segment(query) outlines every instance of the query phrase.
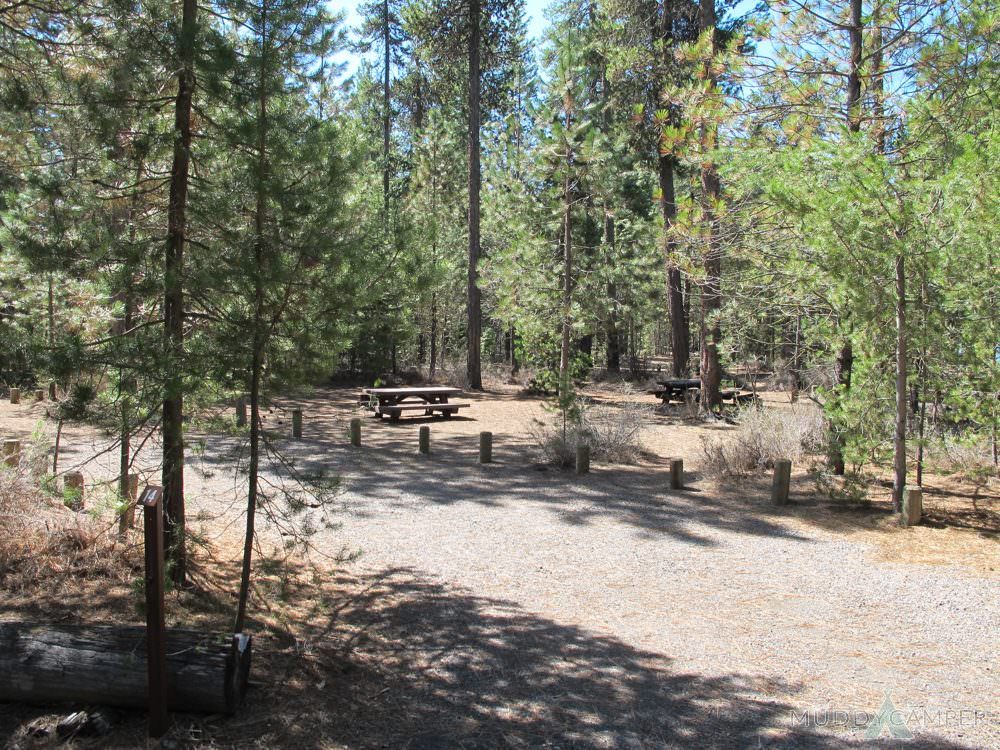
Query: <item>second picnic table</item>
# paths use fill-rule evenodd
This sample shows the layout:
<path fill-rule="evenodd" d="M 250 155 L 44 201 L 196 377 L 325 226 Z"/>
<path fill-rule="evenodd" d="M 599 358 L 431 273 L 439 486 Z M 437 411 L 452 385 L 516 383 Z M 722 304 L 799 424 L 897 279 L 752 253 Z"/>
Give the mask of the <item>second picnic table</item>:
<path fill-rule="evenodd" d="M 388 416 L 395 422 L 399 419 L 403 411 L 418 411 L 429 417 L 438 411 L 444 417 L 449 418 L 460 409 L 470 406 L 470 404 L 449 402 L 449 397 L 462 394 L 462 389 L 446 386 L 418 386 L 416 387 L 380 387 L 363 389 L 359 398 L 359 403 L 373 411 L 374 415 L 379 417 Z"/>
<path fill-rule="evenodd" d="M 700 400 L 700 392 L 701 380 L 696 378 L 677 378 L 657 381 L 659 388 L 649 392 L 661 399 L 665 405 L 674 400 L 683 403 L 686 399 L 688 392 L 691 392 L 695 401 Z M 731 399 L 735 405 L 754 403 L 758 398 L 755 393 L 745 393 L 739 388 L 723 389 L 719 393 L 723 400 Z"/>

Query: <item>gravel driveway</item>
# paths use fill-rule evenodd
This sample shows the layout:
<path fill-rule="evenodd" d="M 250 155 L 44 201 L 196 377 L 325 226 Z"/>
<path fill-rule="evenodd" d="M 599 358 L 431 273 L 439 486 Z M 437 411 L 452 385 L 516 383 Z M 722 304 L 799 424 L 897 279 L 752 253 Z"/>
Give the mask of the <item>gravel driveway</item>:
<path fill-rule="evenodd" d="M 532 464 L 524 427 L 539 412 L 537 401 L 476 399 L 467 419 L 385 422 L 365 419 L 363 448 L 346 446 L 347 392 L 333 391 L 307 401 L 306 440 L 280 443 L 298 471 L 340 476 L 334 530 L 320 531 L 319 546 L 360 550 L 350 575 L 377 594 L 344 607 L 342 617 L 401 644 L 393 678 L 403 688 L 404 704 L 387 699 L 375 709 L 384 741 L 391 747 L 551 746 L 556 747 L 834 747 L 866 745 L 865 729 L 888 695 L 915 738 L 900 747 L 1000 747 L 1000 582 L 953 567 L 879 562 L 870 545 L 763 503 L 765 484 L 723 489 L 697 474 L 697 448 L 680 428 L 656 424 L 648 430 L 657 454 L 636 468 L 598 466 L 585 478 Z M 232 438 L 211 438 L 189 464 L 189 506 L 208 520 L 240 494 L 225 463 L 238 448 Z M 683 455 L 695 470 L 685 491 L 668 490 L 666 455 Z M 496 464 L 477 466 L 478 430 L 494 427 Z M 432 455 L 416 455 L 417 427 L 432 424 Z"/>

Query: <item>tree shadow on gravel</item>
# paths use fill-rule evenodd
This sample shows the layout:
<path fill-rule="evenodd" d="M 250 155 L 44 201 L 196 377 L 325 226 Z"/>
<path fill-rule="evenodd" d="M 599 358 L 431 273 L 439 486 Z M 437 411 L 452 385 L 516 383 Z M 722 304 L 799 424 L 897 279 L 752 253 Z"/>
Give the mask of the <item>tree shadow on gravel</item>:
<path fill-rule="evenodd" d="M 749 674 L 706 675 L 679 671 L 668 656 L 638 649 L 621 640 L 527 612 L 513 602 L 485 597 L 447 586 L 406 567 L 358 576 L 329 573 L 295 565 L 260 578 L 250 630 L 256 635 L 248 701 L 233 717 L 173 714 L 170 740 L 176 748 L 397 748 L 446 750 L 464 748 L 817 748 L 871 747 L 860 733 L 836 734 L 802 722 L 804 707 L 795 700 L 800 686 Z M 40 723 L 49 726 L 73 709 L 0 704 L 0 748 L 52 747 L 53 739 L 33 739 L 28 732 Z M 70 744 L 74 747 L 144 747 L 145 713 L 114 711 L 112 735 Z M 918 731 L 916 738 L 897 747 L 948 750 L 971 747 Z M 220 628 L 218 600 L 203 627 Z M 211 597 L 188 614 L 199 622 L 209 613 L 198 614 Z M 873 711 L 875 706 L 845 707 Z M 879 747 L 898 746 L 884 739 Z"/>
<path fill-rule="evenodd" d="M 265 739 L 271 746 L 314 747 L 463 748 L 537 747 L 560 748 L 740 748 L 772 747 L 833 748 L 852 745 L 847 739 L 795 724 L 792 714 L 795 686 L 738 674 L 710 676 L 677 672 L 665 656 L 635 649 L 624 642 L 526 612 L 513 603 L 455 591 L 406 569 L 392 569 L 358 579 L 342 577 L 333 584 L 342 594 L 311 614 L 304 632 L 275 636 L 292 658 L 275 662 L 273 678 L 250 700 L 249 715 L 277 702 L 286 707 Z M 961 748 L 937 737 L 909 741 L 907 748 Z"/>
<path fill-rule="evenodd" d="M 478 435 L 437 436 L 432 427 L 430 456 L 416 454 L 416 429 L 409 430 L 381 430 L 377 438 L 358 448 L 336 444 L 285 443 L 283 449 L 302 475 L 341 474 L 344 480 L 343 512 L 358 517 L 371 517 L 435 505 L 467 503 L 513 511 L 529 507 L 543 508 L 557 515 L 563 523 L 578 526 L 610 519 L 633 527 L 644 535 L 663 534 L 700 546 L 716 546 L 716 531 L 771 537 L 807 542 L 812 540 L 780 523 L 746 511 L 746 504 L 740 492 L 724 493 L 709 499 L 699 490 L 700 474 L 687 472 L 685 491 L 669 490 L 669 471 L 625 471 L 599 468 L 585 476 L 525 462 L 524 443 L 499 434 L 494 435 L 495 464 L 478 465 Z"/>

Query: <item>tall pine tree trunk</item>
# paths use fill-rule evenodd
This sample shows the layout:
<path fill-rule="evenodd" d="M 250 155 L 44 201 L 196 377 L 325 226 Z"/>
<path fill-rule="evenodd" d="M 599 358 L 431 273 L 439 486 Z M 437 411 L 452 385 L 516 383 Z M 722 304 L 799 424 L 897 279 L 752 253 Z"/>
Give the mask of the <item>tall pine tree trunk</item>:
<path fill-rule="evenodd" d="M 390 210 L 389 206 L 390 186 L 390 146 L 391 124 L 391 99 L 390 82 L 391 60 L 391 40 L 390 27 L 389 0 L 383 0 L 383 34 L 384 56 L 383 89 L 383 192 L 384 230 L 387 238 L 389 234 Z"/>
<path fill-rule="evenodd" d="M 564 218 L 563 257 L 563 291 L 560 366 L 559 370 L 560 378 L 559 388 L 561 393 L 569 389 L 570 344 L 572 303 L 572 231 L 571 212 L 572 204 L 570 167 L 571 157 L 567 151 L 567 173 L 564 179 Z M 569 132 L 568 116 L 566 127 Z"/>
<path fill-rule="evenodd" d="M 480 254 L 480 198 L 481 178 L 480 155 L 480 88 L 481 82 L 480 65 L 481 5 L 480 0 L 470 0 L 469 9 L 468 88 L 468 250 L 467 301 L 467 372 L 468 388 L 482 390 L 480 351 L 481 329 L 481 294 L 478 285 L 478 262 Z"/>
<path fill-rule="evenodd" d="M 429 336 L 430 340 L 429 355 L 429 379 L 433 380 L 436 371 L 438 350 L 437 352 L 438 327 L 437 314 L 437 296 L 435 291 L 431 296 L 430 323 L 430 329 Z"/>
<path fill-rule="evenodd" d="M 895 511 L 902 511 L 903 490 L 906 483 L 907 464 L 906 457 L 907 391 L 907 346 L 905 304 L 905 270 L 904 257 L 901 252 L 895 258 L 896 311 L 897 340 L 896 353 L 896 411 L 894 445 L 894 478 L 892 495 Z"/>
<path fill-rule="evenodd" d="M 133 400 L 136 389 L 136 382 L 132 373 L 126 366 L 119 369 L 119 397 L 121 405 L 121 418 L 119 444 L 119 497 L 124 504 L 130 501 L 128 476 L 131 468 L 131 445 Z M 135 218 L 139 196 L 137 190 L 130 200 L 127 218 L 130 248 L 130 252 L 125 264 L 124 275 L 123 304 L 124 310 L 119 334 L 127 336 L 131 330 L 135 313 L 135 269 L 132 261 L 131 250 L 136 241 Z M 136 171 L 136 184 L 140 183 L 142 176 L 142 165 L 140 161 Z M 119 527 L 124 532 L 124 523 Z"/>
<path fill-rule="evenodd" d="M 721 407 L 720 385 L 722 375 L 719 348 L 721 337 L 719 315 L 722 306 L 721 295 L 721 249 L 719 245 L 716 208 L 720 195 L 719 177 L 711 160 L 711 151 L 714 147 L 716 124 L 706 122 L 701 125 L 702 133 L 703 163 L 701 174 L 703 220 L 707 237 L 704 262 L 705 280 L 701 295 L 701 316 L 702 336 L 701 359 L 701 408 L 707 412 Z M 715 51 L 715 0 L 700 0 L 700 28 L 702 33 L 708 33 L 711 40 L 704 69 L 710 95 L 717 95 L 717 77 L 711 70 Z"/>
<path fill-rule="evenodd" d="M 619 373 L 621 368 L 620 335 L 617 318 L 617 285 L 612 281 L 607 284 L 607 295 L 609 308 L 605 326 L 606 342 L 606 368 L 608 372 Z M 612 248 L 613 254 L 616 240 L 614 216 L 610 211 L 606 211 L 605 222 L 605 241 L 608 247 Z"/>
<path fill-rule="evenodd" d="M 849 131 L 856 133 L 861 131 L 861 87 L 862 35 L 862 0 L 850 0 L 850 17 L 848 26 L 849 44 L 849 68 L 847 84 L 846 118 Z M 838 389 L 837 400 L 844 399 L 850 390 L 853 361 L 853 347 L 848 333 L 842 332 L 842 339 L 835 365 L 835 373 Z M 836 428 L 831 440 L 830 457 L 833 470 L 836 475 L 843 475 L 846 470 L 843 454 L 844 442 L 843 428 Z M 838 325 L 842 330 L 845 326 L 845 321 L 841 320 Z"/>
<path fill-rule="evenodd" d="M 516 326 L 511 322 L 509 329 L 510 351 L 510 359 L 509 359 L 512 377 L 516 376 L 519 371 L 519 362 L 517 354 L 517 337 Z"/>
<path fill-rule="evenodd" d="M 684 310 L 683 278 L 681 271 L 674 259 L 678 247 L 669 230 L 676 220 L 676 197 L 674 180 L 675 160 L 673 154 L 660 152 L 657 157 L 661 212 L 664 225 L 664 257 L 667 280 L 668 308 L 671 332 L 672 372 L 675 377 L 683 377 L 688 371 L 690 354 L 689 343 L 690 336 L 689 319 Z M 662 89 L 667 85 L 666 77 L 673 64 L 672 57 L 674 50 L 674 0 L 662 0 L 662 17 L 654 35 L 662 43 L 661 75 L 665 78 L 659 82 Z M 671 120 L 676 119 L 676 113 L 671 112 Z"/>
<path fill-rule="evenodd" d="M 168 228 L 164 260 L 164 333 L 166 357 L 166 375 L 162 419 L 163 459 L 162 477 L 165 517 L 165 548 L 175 584 L 185 583 L 186 573 L 184 486 L 183 403 L 184 311 L 183 286 L 184 248 L 186 240 L 186 210 L 191 150 L 191 114 L 195 83 L 194 60 L 197 4 L 196 0 L 183 0 L 181 28 L 178 49 L 178 89 L 175 102 L 174 141 L 168 212 Z"/>
<path fill-rule="evenodd" d="M 250 427 L 247 506 L 243 556 L 237 611 L 233 631 L 239 633 L 244 631 L 249 592 L 255 525 L 255 515 L 258 502 L 260 450 L 260 407 L 264 354 L 266 339 L 264 308 L 264 276 L 266 260 L 265 234 L 267 203 L 266 186 L 268 175 L 268 102 L 265 84 L 268 61 L 268 7 L 265 1 L 261 7 L 260 27 L 261 47 L 258 99 L 258 155 L 254 220 L 254 262 L 252 270 L 254 282 L 253 326 L 250 379 Z"/>

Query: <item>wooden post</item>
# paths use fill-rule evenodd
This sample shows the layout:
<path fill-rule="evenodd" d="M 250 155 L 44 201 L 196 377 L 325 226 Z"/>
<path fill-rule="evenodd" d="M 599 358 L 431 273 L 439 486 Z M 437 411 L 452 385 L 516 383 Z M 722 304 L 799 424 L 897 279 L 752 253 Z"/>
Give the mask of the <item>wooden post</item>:
<path fill-rule="evenodd" d="M 302 426 L 303 414 L 302 409 L 299 408 L 292 411 L 292 429 L 293 437 L 297 439 L 302 439 Z"/>
<path fill-rule="evenodd" d="M 579 475 L 589 473 L 590 467 L 590 446 L 584 443 L 578 443 L 576 449 L 576 455 L 575 472 Z"/>
<path fill-rule="evenodd" d="M 64 493 L 70 504 L 71 509 L 78 511 L 83 510 L 85 505 L 84 498 L 84 478 L 82 473 L 78 472 L 70 472 L 65 475 L 64 480 Z"/>
<path fill-rule="evenodd" d="M 777 459 L 774 464 L 774 472 L 771 496 L 772 504 L 782 506 L 787 504 L 789 499 L 791 465 L 791 461 L 786 459 Z"/>
<path fill-rule="evenodd" d="M 124 537 L 127 530 L 134 525 L 135 515 L 135 509 L 137 501 L 138 489 L 138 482 L 139 478 L 138 474 L 129 474 L 127 482 L 127 497 L 122 500 L 127 503 L 121 514 L 119 521 L 119 536 Z"/>
<path fill-rule="evenodd" d="M 493 436 L 491 432 L 487 431 L 480 432 L 479 457 L 479 461 L 481 464 L 492 463 L 492 440 Z"/>
<path fill-rule="evenodd" d="M 34 396 L 36 402 L 40 402 L 44 400 L 45 394 L 44 389 L 36 389 Z"/>
<path fill-rule="evenodd" d="M 148 484 L 140 500 L 144 510 L 146 630 L 148 677 L 149 736 L 156 738 L 163 736 L 167 730 L 167 693 L 166 644 L 164 605 L 164 570 L 162 488 Z"/>
<path fill-rule="evenodd" d="M 50 381 L 48 388 L 48 392 L 50 400 L 56 400 L 57 394 L 57 389 L 55 381 Z"/>
<path fill-rule="evenodd" d="M 3 447 L 3 458 L 4 464 L 10 467 L 15 468 L 19 465 L 21 446 L 20 440 L 12 439 L 4 440 Z"/>
<path fill-rule="evenodd" d="M 236 423 L 239 428 L 247 425 L 247 402 L 244 397 L 240 397 L 237 402 L 236 409 Z"/>
<path fill-rule="evenodd" d="M 670 489 L 680 490 L 684 488 L 684 481 L 683 460 L 678 458 L 670 460 Z"/>
<path fill-rule="evenodd" d="M 430 452 L 430 427 L 425 425 L 419 428 L 418 445 L 419 453 L 426 455 Z"/>
<path fill-rule="evenodd" d="M 913 526 L 920 522 L 922 515 L 922 490 L 919 488 L 908 488 L 904 488 L 901 521 L 903 526 Z"/>
<path fill-rule="evenodd" d="M 15 405 L 20 403 L 20 390 L 17 388 L 10 388 L 10 403 Z"/>
<path fill-rule="evenodd" d="M 361 446 L 361 422 L 360 418 L 353 418 L 350 422 L 350 442 L 352 446 L 359 447 Z"/>

